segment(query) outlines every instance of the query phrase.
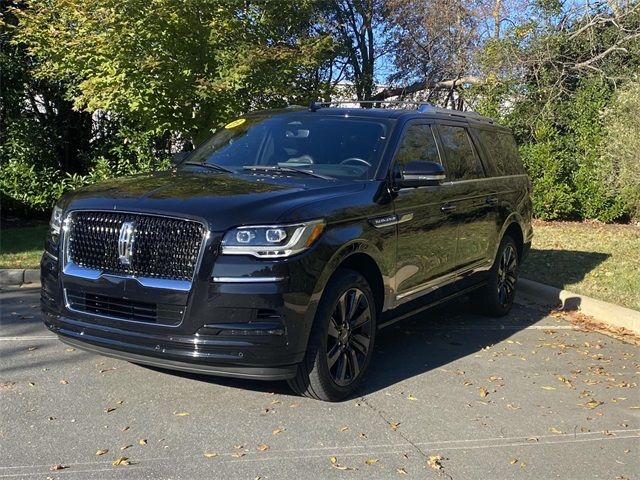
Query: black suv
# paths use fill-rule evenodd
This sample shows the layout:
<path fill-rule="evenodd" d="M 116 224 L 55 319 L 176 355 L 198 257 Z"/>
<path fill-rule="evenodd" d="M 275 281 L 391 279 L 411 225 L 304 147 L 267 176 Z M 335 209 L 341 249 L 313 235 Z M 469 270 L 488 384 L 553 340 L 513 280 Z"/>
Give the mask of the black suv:
<path fill-rule="evenodd" d="M 143 364 L 200 373 L 257 379 L 286 379 L 297 393 L 325 400 L 337 401 L 356 389 L 370 361 L 379 329 L 435 304 L 468 293 L 486 314 L 505 315 L 513 304 L 519 266 L 528 251 L 532 237 L 530 187 L 510 131 L 479 115 L 423 106 L 416 110 L 381 108 L 333 108 L 314 103 L 310 108 L 299 107 L 252 113 L 227 124 L 170 171 L 126 177 L 84 188 L 64 196 L 53 211 L 50 233 L 42 261 L 42 306 L 44 323 L 66 343 L 90 351 Z"/>

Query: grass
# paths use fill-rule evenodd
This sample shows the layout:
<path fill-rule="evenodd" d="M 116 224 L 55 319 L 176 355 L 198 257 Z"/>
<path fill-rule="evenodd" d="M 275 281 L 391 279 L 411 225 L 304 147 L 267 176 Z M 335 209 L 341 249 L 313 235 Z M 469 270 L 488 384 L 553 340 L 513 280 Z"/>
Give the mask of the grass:
<path fill-rule="evenodd" d="M 0 268 L 39 268 L 40 259 L 44 249 L 44 244 L 48 228 L 47 224 L 32 226 L 3 228 L 0 232 Z"/>
<path fill-rule="evenodd" d="M 534 226 L 534 238 L 530 255 L 523 265 L 522 272 L 523 277 L 634 309 L 640 310 L 640 227 L 632 225 L 610 225 L 588 222 L 549 222 L 535 221 Z"/>
<path fill-rule="evenodd" d="M 536 221 L 534 225 L 535 233 L 531 252 L 522 269 L 522 275 L 527 278 L 635 309 L 640 311 L 640 227 L 631 225 L 608 225 L 597 223 L 559 222 L 548 222 Z M 0 268 L 38 268 L 48 226 L 44 225 L 4 228 L 0 233 Z"/>

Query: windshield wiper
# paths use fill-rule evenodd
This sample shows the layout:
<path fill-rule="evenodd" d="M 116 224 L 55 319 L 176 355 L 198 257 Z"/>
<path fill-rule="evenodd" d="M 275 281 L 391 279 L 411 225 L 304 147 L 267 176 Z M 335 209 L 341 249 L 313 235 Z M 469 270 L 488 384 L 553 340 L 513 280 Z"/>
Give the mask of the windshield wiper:
<path fill-rule="evenodd" d="M 202 163 L 198 162 L 186 162 L 181 165 L 190 165 L 213 169 L 220 171 L 222 171 L 228 173 L 234 173 L 233 171 L 217 164 L 205 162 Z"/>
<path fill-rule="evenodd" d="M 248 165 L 243 167 L 244 170 L 272 172 L 298 173 L 327 180 L 334 180 L 334 178 L 316 173 L 310 170 L 299 169 L 297 168 L 276 166 L 262 165 Z"/>

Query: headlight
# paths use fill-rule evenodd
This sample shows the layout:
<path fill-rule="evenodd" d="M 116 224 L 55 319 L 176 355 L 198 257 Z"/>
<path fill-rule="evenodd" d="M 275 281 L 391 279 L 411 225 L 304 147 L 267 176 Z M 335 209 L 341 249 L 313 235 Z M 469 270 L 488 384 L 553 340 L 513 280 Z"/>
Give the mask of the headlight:
<path fill-rule="evenodd" d="M 226 233 L 222 242 L 222 254 L 251 255 L 261 258 L 279 258 L 292 256 L 309 248 L 317 239 L 325 228 L 324 220 L 315 220 L 297 224 L 262 226 L 244 226 L 233 229 Z"/>
<path fill-rule="evenodd" d="M 53 210 L 50 220 L 50 234 L 56 236 L 60 234 L 63 219 L 62 218 L 63 212 L 61 208 L 56 206 Z"/>

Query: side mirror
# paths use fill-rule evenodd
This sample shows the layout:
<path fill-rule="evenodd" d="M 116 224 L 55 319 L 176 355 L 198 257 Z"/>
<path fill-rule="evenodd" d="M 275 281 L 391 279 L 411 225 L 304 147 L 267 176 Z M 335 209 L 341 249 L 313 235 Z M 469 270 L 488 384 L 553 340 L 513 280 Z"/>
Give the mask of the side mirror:
<path fill-rule="evenodd" d="M 443 166 L 439 163 L 431 161 L 422 161 L 414 160 L 406 164 L 400 178 L 396 180 L 396 185 L 400 188 L 411 188 L 427 186 L 438 186 L 447 177 Z"/>
<path fill-rule="evenodd" d="M 175 166 L 182 162 L 191 152 L 192 151 L 181 151 L 183 152 L 179 152 L 172 155 L 170 161 L 173 166 Z"/>

